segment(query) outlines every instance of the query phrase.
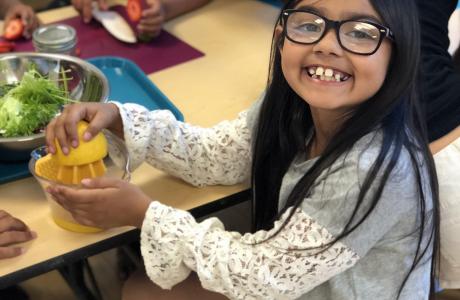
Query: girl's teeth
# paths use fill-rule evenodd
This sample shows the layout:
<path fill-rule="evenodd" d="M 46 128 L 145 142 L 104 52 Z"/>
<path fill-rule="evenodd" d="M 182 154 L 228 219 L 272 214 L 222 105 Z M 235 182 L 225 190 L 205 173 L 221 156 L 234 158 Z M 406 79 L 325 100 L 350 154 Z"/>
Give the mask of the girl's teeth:
<path fill-rule="evenodd" d="M 350 77 L 346 75 L 342 75 L 341 73 L 334 73 L 334 69 L 328 68 L 324 69 L 323 67 L 312 67 L 308 68 L 308 73 L 312 78 L 319 79 L 325 81 L 334 81 L 339 82 L 347 80 Z"/>
<path fill-rule="evenodd" d="M 323 76 L 324 69 L 322 67 L 318 67 L 316 70 L 316 75 L 319 76 Z"/>

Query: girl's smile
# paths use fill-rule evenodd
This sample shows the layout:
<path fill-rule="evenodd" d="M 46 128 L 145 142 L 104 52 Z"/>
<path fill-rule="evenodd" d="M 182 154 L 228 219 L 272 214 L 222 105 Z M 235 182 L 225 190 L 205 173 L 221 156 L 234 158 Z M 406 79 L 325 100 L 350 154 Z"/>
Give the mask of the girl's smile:
<path fill-rule="evenodd" d="M 346 72 L 329 66 L 321 65 L 310 65 L 306 67 L 305 66 L 304 71 L 305 75 L 314 82 L 321 84 L 325 84 L 329 86 L 340 86 L 344 84 L 344 83 L 352 78 L 352 76 Z"/>
<path fill-rule="evenodd" d="M 341 70 L 332 67 L 321 65 L 323 66 L 317 65 L 310 65 L 305 68 L 308 76 L 313 79 L 314 79 L 320 83 L 326 82 L 329 83 L 340 83 L 346 81 L 351 78 L 351 75 Z"/>

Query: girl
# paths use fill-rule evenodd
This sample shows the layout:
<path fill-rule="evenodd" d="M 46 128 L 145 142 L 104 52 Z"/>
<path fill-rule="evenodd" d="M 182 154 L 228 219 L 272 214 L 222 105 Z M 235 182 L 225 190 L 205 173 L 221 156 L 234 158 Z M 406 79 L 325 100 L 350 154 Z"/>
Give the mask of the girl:
<path fill-rule="evenodd" d="M 251 179 L 254 198 L 254 233 L 242 235 L 224 231 L 222 224 L 214 218 L 197 223 L 190 214 L 151 200 L 137 188 L 127 183 L 109 179 L 82 180 L 85 189 L 77 190 L 55 186 L 48 191 L 83 224 L 109 227 L 129 224 L 141 228 L 141 248 L 148 277 L 160 287 L 168 289 L 186 279 L 195 270 L 203 287 L 234 299 L 426 299 L 430 293 L 430 281 L 433 277 L 432 257 L 437 253 L 438 210 L 435 171 L 416 107 L 415 80 L 419 54 L 418 22 L 413 1 L 385 0 L 298 0 L 288 2 L 282 10 L 274 32 L 271 67 L 267 90 L 262 100 L 231 122 L 223 122 L 210 129 L 199 128 L 176 121 L 168 111 L 149 111 L 135 104 L 76 104 L 69 107 L 47 127 L 47 145 L 53 154 L 55 137 L 65 152 L 77 145 L 75 123 L 82 118 L 91 123 L 83 138 L 89 139 L 102 128 L 107 128 L 124 138 L 134 162 L 144 160 L 195 185 L 230 184 Z M 196 288 L 188 297 L 198 298 Z"/>

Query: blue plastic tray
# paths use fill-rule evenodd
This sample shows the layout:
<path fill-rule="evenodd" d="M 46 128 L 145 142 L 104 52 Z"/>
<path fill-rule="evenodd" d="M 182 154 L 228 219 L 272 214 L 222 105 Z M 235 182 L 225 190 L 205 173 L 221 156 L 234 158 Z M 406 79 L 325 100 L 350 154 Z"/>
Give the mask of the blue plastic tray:
<path fill-rule="evenodd" d="M 283 6 L 283 2 L 280 0 L 261 0 L 259 1 L 265 2 L 272 5 L 279 7 L 282 7 Z"/>
<path fill-rule="evenodd" d="M 123 103 L 129 103 L 127 102 L 137 103 L 146 107 L 151 110 L 160 109 L 169 109 L 175 115 L 176 119 L 183 121 L 183 115 L 169 100 L 150 80 L 136 64 L 129 60 L 118 57 L 105 56 L 103 57 L 97 57 L 87 60 L 91 63 L 98 67 L 108 79 L 110 88 L 109 99 Z M 0 184 L 26 177 L 30 175 L 27 164 L 29 162 L 7 163 L 0 162 Z"/>
<path fill-rule="evenodd" d="M 133 102 L 144 106 L 151 110 L 160 109 L 169 109 L 175 115 L 176 119 L 183 121 L 183 115 L 169 100 L 150 80 L 136 64 L 129 60 L 123 58 L 110 56 L 104 56 L 87 60 L 100 69 L 105 74 L 109 81 L 110 87 L 109 99 L 123 103 Z"/>

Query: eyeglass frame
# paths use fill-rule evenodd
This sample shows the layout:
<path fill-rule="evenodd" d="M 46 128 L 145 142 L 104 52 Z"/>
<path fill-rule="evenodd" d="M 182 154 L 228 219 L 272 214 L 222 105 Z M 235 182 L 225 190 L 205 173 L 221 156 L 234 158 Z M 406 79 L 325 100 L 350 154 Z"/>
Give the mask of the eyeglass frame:
<path fill-rule="evenodd" d="M 355 19 L 351 19 L 343 20 L 339 21 L 331 20 L 317 13 L 313 12 L 309 10 L 301 9 L 286 9 L 282 11 L 281 17 L 284 35 L 287 39 L 297 44 L 310 45 L 320 42 L 329 31 L 331 28 L 335 29 L 336 37 L 339 44 L 341 48 L 351 53 L 359 55 L 368 56 L 372 55 L 378 51 L 384 38 L 388 38 L 390 41 L 394 42 L 394 35 L 390 28 L 385 26 L 378 23 L 367 20 Z M 361 53 L 353 51 L 345 47 L 342 43 L 340 36 L 340 28 L 344 23 L 351 22 L 357 22 L 357 21 L 375 26 L 379 30 L 380 34 L 379 40 L 375 50 L 369 53 Z M 323 32 L 319 38 L 316 41 L 308 43 L 309 42 L 300 42 L 293 39 L 288 35 L 287 30 L 287 21 L 290 15 L 298 12 L 309 13 L 323 19 L 325 23 L 325 27 Z"/>

